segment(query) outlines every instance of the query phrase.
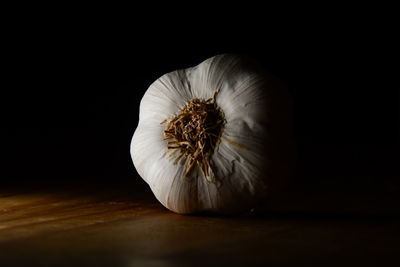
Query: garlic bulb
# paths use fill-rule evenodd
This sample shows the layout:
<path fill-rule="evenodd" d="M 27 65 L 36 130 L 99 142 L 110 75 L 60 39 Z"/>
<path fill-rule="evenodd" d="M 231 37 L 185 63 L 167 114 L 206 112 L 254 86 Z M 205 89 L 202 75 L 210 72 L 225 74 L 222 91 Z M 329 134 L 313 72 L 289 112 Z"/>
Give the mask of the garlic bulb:
<path fill-rule="evenodd" d="M 150 86 L 141 100 L 140 107 L 139 122 L 131 143 L 131 154 L 134 165 L 138 173 L 148 184 L 156 197 L 164 206 L 172 211 L 183 214 L 202 212 L 230 213 L 244 211 L 253 207 L 258 201 L 266 196 L 267 192 L 282 181 L 290 167 L 290 148 L 290 101 L 286 91 L 279 82 L 267 75 L 249 59 L 238 55 L 223 54 L 213 57 L 194 67 L 176 71 L 163 75 Z"/>

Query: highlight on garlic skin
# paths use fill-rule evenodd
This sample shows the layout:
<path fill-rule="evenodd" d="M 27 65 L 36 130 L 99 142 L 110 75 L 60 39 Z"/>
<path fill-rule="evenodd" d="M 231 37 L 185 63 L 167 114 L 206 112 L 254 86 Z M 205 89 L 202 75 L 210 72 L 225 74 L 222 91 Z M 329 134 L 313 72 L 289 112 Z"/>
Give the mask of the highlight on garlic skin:
<path fill-rule="evenodd" d="M 242 212 L 249 210 L 271 193 L 277 190 L 286 183 L 291 174 L 293 162 L 293 143 L 291 133 L 291 102 L 288 92 L 277 79 L 269 75 L 250 59 L 241 55 L 223 54 L 208 59 L 194 67 L 175 71 L 165 74 L 154 82 L 145 93 L 140 104 L 139 122 L 132 139 L 130 151 L 134 165 L 138 173 L 148 184 L 156 197 L 166 208 L 177 213 L 188 214 L 201 212 L 230 213 Z"/>

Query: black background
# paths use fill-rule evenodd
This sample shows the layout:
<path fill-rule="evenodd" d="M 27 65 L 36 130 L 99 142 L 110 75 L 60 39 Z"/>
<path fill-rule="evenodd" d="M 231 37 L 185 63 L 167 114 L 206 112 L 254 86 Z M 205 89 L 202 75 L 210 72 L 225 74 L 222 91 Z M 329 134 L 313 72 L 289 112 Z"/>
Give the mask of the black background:
<path fill-rule="evenodd" d="M 396 31 L 391 28 L 393 22 L 389 16 L 382 20 L 373 14 L 362 17 L 335 15 L 325 18 L 324 12 L 317 18 L 302 17 L 290 20 L 285 16 L 274 19 L 266 19 L 273 11 L 246 14 L 246 18 L 235 12 L 230 20 L 219 16 L 221 10 L 194 15 L 186 11 L 160 15 L 150 10 L 129 9 L 125 14 L 87 9 L 82 12 L 78 7 L 69 12 L 62 12 L 58 9 L 48 12 L 30 12 L 29 7 L 21 14 L 15 12 L 5 24 L 3 35 L 3 81 L 1 96 L 1 155 L 0 180 L 3 185 L 106 184 L 142 184 L 131 162 L 129 151 L 130 140 L 137 125 L 140 99 L 150 84 L 163 74 L 177 69 L 191 67 L 212 56 L 222 53 L 239 53 L 250 56 L 265 68 L 283 80 L 294 99 L 294 125 L 298 154 L 295 183 L 356 189 L 366 187 L 388 190 L 400 187 L 399 122 L 398 44 L 395 40 Z"/>

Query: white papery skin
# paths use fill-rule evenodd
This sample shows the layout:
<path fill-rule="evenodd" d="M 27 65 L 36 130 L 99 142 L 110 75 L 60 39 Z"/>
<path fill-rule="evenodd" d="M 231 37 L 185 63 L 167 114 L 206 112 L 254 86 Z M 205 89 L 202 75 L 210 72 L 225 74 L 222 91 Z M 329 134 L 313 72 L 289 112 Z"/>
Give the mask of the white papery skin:
<path fill-rule="evenodd" d="M 139 174 L 149 185 L 155 196 L 166 208 L 177 213 L 186 214 L 201 212 L 231 213 L 244 211 L 251 208 L 258 201 L 266 195 L 269 184 L 268 168 L 271 164 L 269 159 L 275 155 L 268 155 L 268 145 L 272 110 L 271 98 L 275 89 L 270 86 L 264 74 L 252 66 L 249 61 L 238 55 L 223 54 L 210 58 L 195 67 L 176 71 L 163 75 L 150 86 L 141 100 L 138 126 L 133 136 L 131 144 L 131 156 L 136 169 Z M 186 156 L 175 162 L 179 152 L 170 157 L 172 150 L 167 148 L 168 140 L 164 140 L 164 131 L 167 124 L 159 124 L 163 121 L 171 119 L 177 115 L 184 106 L 194 98 L 205 100 L 212 97 L 216 91 L 220 91 L 216 98 L 216 103 L 223 112 L 226 120 L 222 130 L 221 139 L 214 150 L 210 162 L 215 174 L 217 183 L 209 183 L 197 166 L 185 178 Z"/>

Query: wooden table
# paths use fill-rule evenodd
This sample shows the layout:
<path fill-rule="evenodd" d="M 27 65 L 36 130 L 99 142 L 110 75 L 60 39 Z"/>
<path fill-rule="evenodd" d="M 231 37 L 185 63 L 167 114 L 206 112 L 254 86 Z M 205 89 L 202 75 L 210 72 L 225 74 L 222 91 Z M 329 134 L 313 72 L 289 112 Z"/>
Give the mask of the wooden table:
<path fill-rule="evenodd" d="M 28 187 L 4 189 L 0 191 L 0 266 L 209 266 L 350 266 L 400 266 L 400 214 L 398 192 L 386 194 L 362 194 L 297 190 L 272 198 L 268 204 L 249 213 L 236 216 L 185 216 L 172 213 L 159 204 L 147 187 L 88 187 L 70 186 L 68 187 L 40 188 Z"/>

